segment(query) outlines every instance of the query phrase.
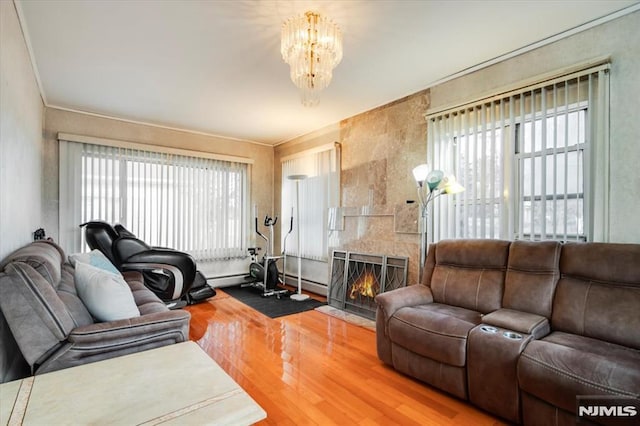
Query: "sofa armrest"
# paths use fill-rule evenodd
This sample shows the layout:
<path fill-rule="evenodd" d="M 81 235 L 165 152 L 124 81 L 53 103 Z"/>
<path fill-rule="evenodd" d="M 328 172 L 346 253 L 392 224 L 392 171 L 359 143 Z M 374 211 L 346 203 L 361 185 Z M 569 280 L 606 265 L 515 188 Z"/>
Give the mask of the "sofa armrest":
<path fill-rule="evenodd" d="M 144 283 L 144 278 L 142 273 L 138 271 L 121 271 L 121 273 L 127 283 L 134 282 Z"/>
<path fill-rule="evenodd" d="M 375 297 L 375 301 L 385 314 L 387 321 L 399 309 L 403 307 L 414 306 L 426 304 L 433 302 L 433 297 L 430 287 L 419 284 L 405 287 L 382 293 Z"/>
<path fill-rule="evenodd" d="M 542 316 L 534 314 L 503 308 L 483 316 L 482 323 L 515 331 L 520 333 L 531 334 L 536 339 L 542 338 L 550 333 L 550 327 L 548 319 Z"/>
<path fill-rule="evenodd" d="M 190 314 L 186 311 L 179 310 L 147 314 L 137 317 L 108 322 L 96 323 L 74 329 L 69 335 L 67 339 L 72 344 L 89 347 L 93 345 L 103 347 L 115 345 L 129 344 L 136 341 L 144 341 L 165 335 L 174 334 L 179 342 L 188 340 Z"/>

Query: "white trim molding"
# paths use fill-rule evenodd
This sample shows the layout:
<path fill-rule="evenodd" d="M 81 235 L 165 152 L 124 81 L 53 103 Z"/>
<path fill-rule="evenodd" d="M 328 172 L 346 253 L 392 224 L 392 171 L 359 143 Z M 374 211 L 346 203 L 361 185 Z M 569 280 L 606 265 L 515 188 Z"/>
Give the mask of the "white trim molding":
<path fill-rule="evenodd" d="M 189 150 L 167 147 L 156 145 L 147 144 L 103 138 L 65 133 L 60 132 L 57 139 L 72 142 L 93 144 L 98 145 L 147 151 L 151 150 L 155 152 L 203 158 L 249 164 L 254 164 L 254 159 L 250 158 L 211 153 L 203 151 Z"/>

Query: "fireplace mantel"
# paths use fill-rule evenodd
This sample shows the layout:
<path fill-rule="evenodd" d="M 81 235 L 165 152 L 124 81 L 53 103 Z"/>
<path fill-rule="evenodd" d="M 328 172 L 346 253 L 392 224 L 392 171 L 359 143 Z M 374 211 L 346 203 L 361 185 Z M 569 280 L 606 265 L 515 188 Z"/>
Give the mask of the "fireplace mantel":
<path fill-rule="evenodd" d="M 398 233 L 415 234 L 419 233 L 419 209 L 418 204 L 411 200 L 404 204 L 398 204 L 394 206 L 372 206 L 350 207 L 334 207 L 329 209 L 329 231 L 344 231 L 344 218 L 351 217 L 359 218 L 380 217 L 393 217 L 394 221 L 394 232 Z"/>

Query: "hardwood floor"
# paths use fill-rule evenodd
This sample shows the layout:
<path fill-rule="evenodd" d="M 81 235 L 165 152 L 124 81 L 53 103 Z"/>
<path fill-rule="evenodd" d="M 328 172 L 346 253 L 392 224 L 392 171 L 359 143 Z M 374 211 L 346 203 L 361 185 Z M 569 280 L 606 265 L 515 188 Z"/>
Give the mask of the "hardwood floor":
<path fill-rule="evenodd" d="M 190 336 L 235 380 L 264 408 L 268 416 L 262 425 L 491 425 L 503 423 L 489 415 L 467 404 L 396 372 L 377 359 L 374 332 L 313 310 L 275 319 L 268 318 L 224 293 L 223 289 L 209 301 L 186 308 L 192 314 Z"/>

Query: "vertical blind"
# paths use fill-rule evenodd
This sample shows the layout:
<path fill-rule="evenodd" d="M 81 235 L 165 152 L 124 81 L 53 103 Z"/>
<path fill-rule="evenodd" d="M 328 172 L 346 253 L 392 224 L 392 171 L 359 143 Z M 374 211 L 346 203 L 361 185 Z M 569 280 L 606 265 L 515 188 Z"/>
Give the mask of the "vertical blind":
<path fill-rule="evenodd" d="M 60 217 L 60 242 L 69 253 L 87 250 L 83 233 L 77 225 L 92 220 L 100 220 L 112 223 L 121 223 L 149 245 L 174 248 L 189 253 L 198 260 L 213 260 L 245 256 L 246 251 L 247 207 L 247 164 L 148 151 L 65 141 L 60 141 L 61 182 Z"/>
<path fill-rule="evenodd" d="M 606 205 L 608 178 L 608 63 L 428 116 L 428 160 L 432 167 L 453 173 L 467 191 L 438 199 L 434 202 L 429 240 L 436 241 L 447 238 L 478 238 L 582 240 L 606 241 L 607 218 Z"/>
<path fill-rule="evenodd" d="M 283 245 L 285 236 L 289 229 L 290 218 L 293 212 L 294 221 L 292 234 L 288 237 L 286 249 L 287 254 L 315 260 L 328 260 L 328 209 L 338 205 L 339 191 L 339 170 L 338 151 L 334 148 L 316 152 L 310 152 L 290 159 L 285 158 L 282 163 L 282 200 L 281 209 L 282 223 L 281 227 Z M 299 181 L 299 203 L 296 207 L 296 182 L 287 177 L 300 174 L 308 176 L 303 180 Z M 301 253 L 297 249 L 297 235 L 300 231 Z M 296 208 L 299 208 L 300 224 L 296 223 Z"/>

